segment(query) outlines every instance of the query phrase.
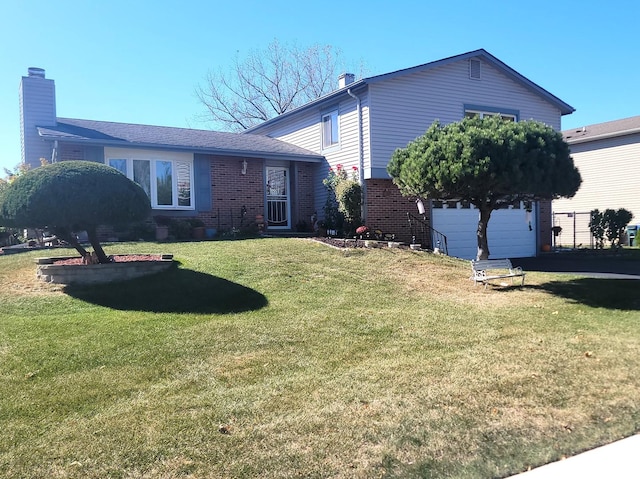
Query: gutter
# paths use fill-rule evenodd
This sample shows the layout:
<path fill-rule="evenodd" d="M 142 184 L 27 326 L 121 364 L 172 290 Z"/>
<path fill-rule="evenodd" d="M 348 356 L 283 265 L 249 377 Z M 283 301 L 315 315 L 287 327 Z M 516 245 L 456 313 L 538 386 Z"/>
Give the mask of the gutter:
<path fill-rule="evenodd" d="M 192 147 L 180 145 L 162 145 L 154 143 L 132 143 L 121 140 L 113 140 L 77 138 L 63 138 L 53 140 L 57 148 L 57 142 L 60 141 L 71 144 L 83 144 L 107 147 L 113 147 L 164 150 L 192 153 L 206 154 L 222 156 L 227 155 L 237 157 L 242 157 L 275 160 L 283 160 L 300 161 L 301 158 L 305 162 L 318 163 L 324 161 L 324 156 L 315 154 L 309 155 L 298 153 L 284 153 L 268 152 L 257 150 L 240 150 L 223 148 L 201 147 Z M 48 139 L 54 139 L 49 135 L 39 135 L 43 138 Z"/>
<path fill-rule="evenodd" d="M 364 163 L 363 140 L 362 129 L 363 125 L 362 116 L 361 100 L 358 96 L 352 93 L 351 88 L 348 88 L 346 92 L 351 97 L 355 99 L 356 103 L 358 122 L 358 154 L 359 176 L 359 180 L 362 190 L 361 220 L 364 221 L 366 217 L 366 187 L 364 179 Z"/>

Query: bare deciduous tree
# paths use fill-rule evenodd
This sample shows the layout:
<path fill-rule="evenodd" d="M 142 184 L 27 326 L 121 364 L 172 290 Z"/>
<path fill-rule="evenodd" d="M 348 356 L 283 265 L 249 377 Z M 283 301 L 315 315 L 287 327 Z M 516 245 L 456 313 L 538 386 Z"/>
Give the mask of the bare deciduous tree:
<path fill-rule="evenodd" d="M 286 112 L 328 93 L 336 88 L 338 63 L 341 52 L 330 46 L 315 45 L 304 48 L 280 43 L 275 39 L 266 49 L 250 51 L 244 59 L 237 56 L 230 71 L 226 73 L 221 70 L 209 73 L 204 84 L 196 88 L 196 95 L 205 107 L 207 112 L 204 118 L 227 130 L 238 131 L 249 128 L 278 115 Z"/>

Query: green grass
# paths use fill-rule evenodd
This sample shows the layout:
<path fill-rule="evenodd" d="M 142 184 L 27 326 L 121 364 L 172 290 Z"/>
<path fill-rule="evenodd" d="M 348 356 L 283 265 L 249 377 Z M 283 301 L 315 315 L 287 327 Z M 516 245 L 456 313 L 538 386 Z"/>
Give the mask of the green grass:
<path fill-rule="evenodd" d="M 105 286 L 64 288 L 36 283 L 33 259 L 43 252 L 0 257 L 0 473 L 2 477 L 92 478 L 259 477 L 282 478 L 307 477 L 359 478 L 504 477 L 640 431 L 640 301 L 637 282 L 528 273 L 525 288 L 481 288 L 470 283 L 468 262 L 401 250 L 338 250 L 303 239 L 261 239 L 241 241 L 168 244 L 120 244 L 107 247 L 108 254 L 127 252 L 173 253 L 181 267 L 153 277 Z"/>

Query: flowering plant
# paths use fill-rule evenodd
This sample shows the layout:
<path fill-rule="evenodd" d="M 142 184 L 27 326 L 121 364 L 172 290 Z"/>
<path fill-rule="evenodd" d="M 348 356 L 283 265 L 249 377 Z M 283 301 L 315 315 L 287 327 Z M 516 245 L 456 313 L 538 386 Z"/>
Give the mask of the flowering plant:
<path fill-rule="evenodd" d="M 347 227 L 360 223 L 361 208 L 362 202 L 362 188 L 358 181 L 358 168 L 352 165 L 352 170 L 350 176 L 342 164 L 337 164 L 335 169 L 329 168 L 328 176 L 322 182 L 329 191 L 329 195 L 325 209 L 325 216 L 328 220 L 336 212 L 343 218 L 337 218 L 337 224 L 342 219 L 345 221 Z"/>
<path fill-rule="evenodd" d="M 356 234 L 362 235 L 363 234 L 367 234 L 365 233 L 369 232 L 369 228 L 367 226 L 363 225 L 361 226 L 359 226 L 356 230 Z"/>

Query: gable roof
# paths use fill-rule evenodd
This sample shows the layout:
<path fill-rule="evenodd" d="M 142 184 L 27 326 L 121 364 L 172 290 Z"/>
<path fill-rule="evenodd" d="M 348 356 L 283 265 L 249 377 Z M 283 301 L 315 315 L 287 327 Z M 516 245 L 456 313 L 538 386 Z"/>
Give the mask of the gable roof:
<path fill-rule="evenodd" d="M 627 135 L 636 133 L 640 133 L 640 115 L 628 118 L 600 123 L 562 131 L 565 141 L 570 144 L 574 144 Z"/>
<path fill-rule="evenodd" d="M 254 134 L 242 135 L 235 133 L 135 124 L 63 118 L 58 118 L 56 126 L 36 127 L 39 134 L 43 139 L 108 146 L 182 150 L 222 155 L 253 157 L 273 159 L 303 159 L 307 161 L 321 161 L 324 157 L 308 150 L 267 136 Z"/>
<path fill-rule="evenodd" d="M 473 51 L 412 67 L 370 77 L 359 80 L 299 107 L 246 130 L 242 133 L 250 133 L 262 127 L 276 122 L 307 109 L 329 102 L 334 101 L 337 97 L 347 95 L 348 90 L 355 91 L 368 85 L 410 74 L 426 71 L 470 58 L 480 58 L 490 64 L 511 79 L 535 94 L 540 96 L 558 108 L 562 115 L 570 114 L 576 111 L 573 107 L 522 75 L 482 48 Z"/>

